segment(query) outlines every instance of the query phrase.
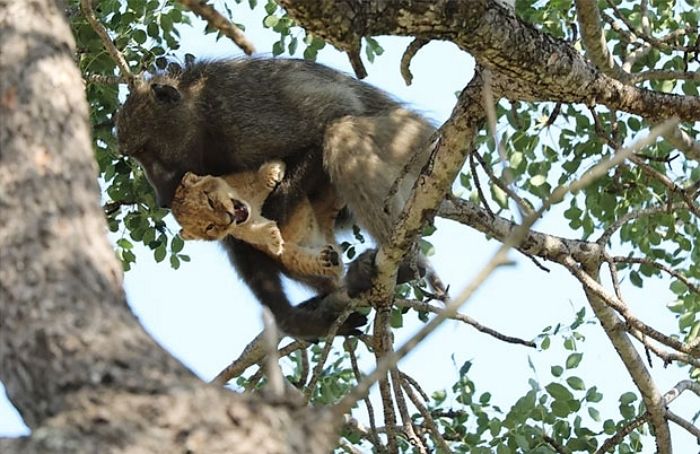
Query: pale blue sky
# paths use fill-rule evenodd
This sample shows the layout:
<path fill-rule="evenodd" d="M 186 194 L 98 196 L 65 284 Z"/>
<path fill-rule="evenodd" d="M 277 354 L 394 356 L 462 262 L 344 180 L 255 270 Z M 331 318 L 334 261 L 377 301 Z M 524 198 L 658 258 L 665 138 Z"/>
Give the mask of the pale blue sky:
<path fill-rule="evenodd" d="M 188 242 L 184 251 L 193 259 L 174 272 L 166 263 L 154 264 L 150 251 L 136 248 L 137 262 L 124 278 L 130 305 L 148 331 L 164 346 L 205 380 L 209 380 L 228 364 L 261 329 L 261 307 L 236 276 L 219 246 L 213 243 Z M 491 391 L 494 402 L 506 410 L 529 389 L 528 378 L 538 379 L 543 386 L 554 380 L 549 371 L 552 364 L 562 365 L 567 353 L 561 347 L 561 340 L 553 339 L 552 348 L 543 352 L 503 343 L 458 322 L 448 322 L 399 364 L 401 369 L 418 380 L 428 392 L 450 388 L 458 377 L 459 368 L 465 360 L 473 360 L 470 376 L 480 392 Z M 515 266 L 498 270 L 462 310 L 482 323 L 506 334 L 532 340 L 546 325 L 570 324 L 578 310 L 586 303 L 581 288 L 568 273 L 554 265 L 544 263 L 553 271 L 545 273 L 514 251 Z M 472 58 L 449 43 L 431 43 L 418 53 L 411 66 L 414 76 L 413 86 L 406 87 L 399 73 L 399 60 L 409 40 L 384 36 L 378 40 L 387 51 L 372 64 L 367 62 L 368 82 L 384 89 L 439 124 L 448 118 L 455 101 L 455 94 L 468 82 L 473 70 Z M 436 246 L 436 254 L 431 259 L 443 280 L 451 285 L 452 294 L 457 294 L 494 252 L 499 244 L 466 227 L 439 218 L 438 231 L 429 239 Z M 586 355 L 575 374 L 582 377 L 588 387 L 596 384 L 605 397 L 599 408 L 604 417 L 618 418 L 617 401 L 620 394 L 634 388 L 617 355 L 599 327 L 595 325 L 581 329 L 588 339 L 578 347 Z M 644 320 L 653 321 L 658 329 L 673 332 L 677 323 L 664 306 L 673 300 L 664 283 L 651 281 L 641 290 L 627 285 L 626 295 L 633 310 Z M 223 57 L 241 54 L 230 42 L 201 36 L 202 25 L 198 22 L 195 28 L 182 30 L 182 51 L 201 57 Z M 276 35 L 262 28 L 262 7 L 252 14 L 244 5 L 234 5 L 237 22 L 246 24 L 248 35 L 262 56 L 270 49 Z M 0 435 L 26 434 L 26 429 L 2 392 L 0 396 Z M 575 237 L 563 221 L 560 209 L 554 209 L 535 228 L 544 232 Z M 666 369 L 656 359 L 653 374 L 663 393 L 685 375 L 673 366 Z M 346 56 L 327 47 L 319 53 L 318 61 L 346 72 L 352 72 Z M 672 404 L 673 410 L 689 419 L 700 406 L 697 396 L 685 395 Z M 678 452 L 693 452 L 694 439 L 671 425 Z M 416 316 L 407 313 L 405 327 L 396 333 L 398 344 L 419 328 Z M 293 283 L 290 287 L 293 302 L 304 300 L 303 290 Z M 361 366 L 368 372 L 373 365 L 366 351 Z M 536 376 L 528 366 L 528 355 L 537 369 Z M 177 231 L 177 225 L 170 219 L 171 230 Z"/>

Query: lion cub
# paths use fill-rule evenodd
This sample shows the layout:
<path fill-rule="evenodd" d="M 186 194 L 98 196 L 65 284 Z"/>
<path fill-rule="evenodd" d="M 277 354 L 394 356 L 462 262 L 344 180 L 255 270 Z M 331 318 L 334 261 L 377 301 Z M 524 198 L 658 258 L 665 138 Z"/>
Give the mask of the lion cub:
<path fill-rule="evenodd" d="M 307 199 L 302 200 L 290 216 L 287 222 L 280 226 L 261 215 L 261 208 L 266 198 L 284 177 L 285 165 L 282 161 L 274 160 L 265 163 L 256 171 L 234 173 L 220 177 L 208 176 L 198 176 L 190 172 L 186 173 L 176 191 L 172 204 L 172 212 L 182 228 L 180 235 L 184 239 L 220 240 L 229 235 L 246 242 L 278 259 L 290 273 L 305 276 L 323 276 L 338 281 L 343 271 L 343 266 L 334 235 L 334 223 L 340 207 L 334 194 L 329 194 L 313 204 Z"/>

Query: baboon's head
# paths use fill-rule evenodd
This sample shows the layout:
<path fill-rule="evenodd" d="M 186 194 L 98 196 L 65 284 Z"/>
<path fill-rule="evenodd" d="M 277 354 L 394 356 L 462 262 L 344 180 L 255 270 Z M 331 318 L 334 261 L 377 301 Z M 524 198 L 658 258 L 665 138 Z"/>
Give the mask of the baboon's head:
<path fill-rule="evenodd" d="M 136 85 L 132 90 L 118 114 L 116 120 L 118 144 L 121 153 L 134 159 L 142 166 L 150 183 L 154 187 L 159 205 L 169 206 L 177 186 L 186 171 L 201 171 L 202 162 L 201 151 L 195 142 L 199 134 L 193 103 L 188 99 L 187 92 L 180 89 L 177 79 L 167 76 L 159 76 Z"/>

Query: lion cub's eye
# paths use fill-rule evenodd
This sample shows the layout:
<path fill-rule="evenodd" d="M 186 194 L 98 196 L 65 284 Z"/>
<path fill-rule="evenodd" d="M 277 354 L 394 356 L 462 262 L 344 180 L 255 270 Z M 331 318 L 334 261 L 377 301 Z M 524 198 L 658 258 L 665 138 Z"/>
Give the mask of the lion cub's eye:
<path fill-rule="evenodd" d="M 209 224 L 206 228 L 206 232 L 210 232 L 215 227 L 214 224 Z"/>
<path fill-rule="evenodd" d="M 215 211 L 215 208 L 212 199 L 207 194 L 207 202 L 211 210 Z"/>

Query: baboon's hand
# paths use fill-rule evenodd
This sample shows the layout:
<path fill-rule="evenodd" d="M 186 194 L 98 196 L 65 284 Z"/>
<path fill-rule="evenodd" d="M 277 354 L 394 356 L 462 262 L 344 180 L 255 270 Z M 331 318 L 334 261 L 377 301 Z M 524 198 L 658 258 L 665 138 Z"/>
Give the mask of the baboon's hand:
<path fill-rule="evenodd" d="M 370 289 L 372 280 L 377 274 L 375 263 L 375 259 L 377 251 L 376 249 L 369 249 L 358 256 L 349 266 L 347 271 L 345 280 L 347 289 L 348 296 L 352 298 L 356 297 L 361 293 Z"/>
<path fill-rule="evenodd" d="M 278 320 L 283 331 L 291 336 L 311 340 L 316 340 L 327 335 L 331 327 L 348 303 L 348 298 L 343 292 L 339 291 L 325 296 L 316 296 L 291 309 L 290 313 L 282 320 Z M 367 323 L 367 317 L 357 312 L 352 312 L 338 329 L 337 334 L 345 336 L 362 334 L 359 328 Z"/>

